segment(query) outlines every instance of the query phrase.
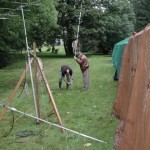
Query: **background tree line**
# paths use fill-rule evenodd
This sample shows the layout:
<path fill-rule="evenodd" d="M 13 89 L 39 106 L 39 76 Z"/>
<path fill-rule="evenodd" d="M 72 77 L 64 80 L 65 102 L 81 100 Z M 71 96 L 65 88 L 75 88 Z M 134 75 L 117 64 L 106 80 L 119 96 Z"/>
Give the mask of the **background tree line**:
<path fill-rule="evenodd" d="M 41 0 L 35 4 L 33 0 L 23 0 L 19 2 L 27 4 L 27 7 L 24 7 L 24 10 L 29 44 L 31 45 L 33 41 L 36 41 L 39 49 L 45 40 L 49 45 L 54 45 L 56 39 L 60 38 L 63 39 L 66 56 L 70 56 L 73 55 L 72 42 L 75 38 L 77 34 L 77 29 L 79 22 L 79 15 L 81 11 L 81 19 L 79 37 L 80 41 L 82 44 L 82 49 L 85 51 L 91 51 L 106 54 L 111 51 L 115 43 L 129 36 L 131 36 L 134 31 L 137 32 L 141 30 L 149 23 L 150 7 L 150 0 L 84 0 Z M 9 62 L 9 55 L 11 51 L 20 51 L 25 45 L 25 41 L 22 18 L 21 14 L 20 5 L 17 0 L 2 0 L 0 3 L 0 55 L 0 67 L 6 66 Z M 5 8 L 11 8 L 9 9 L 3 9 Z"/>

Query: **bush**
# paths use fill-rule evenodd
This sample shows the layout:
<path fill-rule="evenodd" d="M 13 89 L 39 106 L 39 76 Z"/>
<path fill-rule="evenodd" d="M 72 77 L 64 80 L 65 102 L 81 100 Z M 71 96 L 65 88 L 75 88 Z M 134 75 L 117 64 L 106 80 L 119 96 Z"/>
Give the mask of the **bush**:
<path fill-rule="evenodd" d="M 0 68 L 6 67 L 9 63 L 10 61 L 10 57 L 8 52 L 1 49 L 0 50 Z"/>

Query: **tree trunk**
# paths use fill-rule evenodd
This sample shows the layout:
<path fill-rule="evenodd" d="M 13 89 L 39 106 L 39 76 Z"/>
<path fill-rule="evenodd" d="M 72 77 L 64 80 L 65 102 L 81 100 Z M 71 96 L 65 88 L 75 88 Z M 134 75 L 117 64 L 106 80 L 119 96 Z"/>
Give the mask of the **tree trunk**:
<path fill-rule="evenodd" d="M 72 45 L 72 41 L 74 40 L 69 39 L 68 40 L 64 42 L 64 45 L 66 56 L 73 56 L 74 55 Z"/>

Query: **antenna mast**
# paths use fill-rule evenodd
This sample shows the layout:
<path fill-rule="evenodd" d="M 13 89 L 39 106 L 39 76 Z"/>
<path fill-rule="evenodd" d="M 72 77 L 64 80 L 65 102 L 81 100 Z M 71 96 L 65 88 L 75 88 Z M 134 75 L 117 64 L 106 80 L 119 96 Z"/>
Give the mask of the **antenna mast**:
<path fill-rule="evenodd" d="M 35 93 L 34 85 L 33 80 L 32 70 L 31 66 L 31 62 L 29 49 L 27 36 L 26 27 L 24 16 L 24 14 L 23 5 L 20 6 L 21 10 L 23 23 L 24 29 L 25 38 L 26 44 L 26 50 L 28 61 L 29 66 L 30 76 L 32 88 L 33 95 L 35 108 L 36 116 L 39 117 L 38 113 L 37 104 Z"/>

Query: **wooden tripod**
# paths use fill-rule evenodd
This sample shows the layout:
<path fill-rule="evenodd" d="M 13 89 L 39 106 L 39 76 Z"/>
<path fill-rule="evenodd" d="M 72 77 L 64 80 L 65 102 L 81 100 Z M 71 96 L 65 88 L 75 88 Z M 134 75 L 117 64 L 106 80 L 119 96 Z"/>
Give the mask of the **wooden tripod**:
<path fill-rule="evenodd" d="M 36 96 L 37 112 L 37 118 L 40 118 L 40 107 L 39 103 L 40 99 L 39 101 L 38 86 L 37 71 L 39 68 L 40 73 L 45 84 L 46 89 L 49 97 L 49 102 L 51 102 L 53 107 L 53 109 L 60 125 L 63 126 L 59 113 L 57 108 L 52 94 L 47 80 L 44 72 L 40 64 L 39 60 L 36 56 L 36 45 L 37 44 L 33 43 L 34 56 L 35 57 L 31 58 L 31 64 L 34 58 L 34 64 L 35 74 L 35 78 L 36 92 Z M 29 67 L 30 64 L 29 63 L 26 67 L 15 88 L 12 93 L 12 94 L 8 100 L 7 105 L 7 106 L 11 106 L 12 101 L 16 95 L 17 92 L 26 75 L 27 71 L 28 73 Z M 2 120 L 4 116 L 7 111 L 7 108 L 4 108 L 0 116 L 0 121 Z M 62 128 L 61 129 L 64 133 L 64 129 Z M 39 123 L 39 120 L 37 120 L 37 123 Z"/>

